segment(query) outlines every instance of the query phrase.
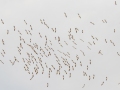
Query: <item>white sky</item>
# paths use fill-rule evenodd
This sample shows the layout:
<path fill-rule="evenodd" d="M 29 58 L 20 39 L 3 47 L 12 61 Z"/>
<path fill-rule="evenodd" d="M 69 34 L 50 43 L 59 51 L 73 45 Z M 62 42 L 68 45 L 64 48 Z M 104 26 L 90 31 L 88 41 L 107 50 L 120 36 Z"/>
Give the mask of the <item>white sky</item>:
<path fill-rule="evenodd" d="M 116 6 L 114 0 L 0 0 L 0 19 L 3 19 L 4 24 L 0 20 L 0 53 L 6 52 L 4 57 L 0 54 L 0 60 L 5 64 L 0 63 L 0 90 L 82 90 L 80 89 L 89 90 L 120 90 L 120 85 L 117 84 L 120 83 L 120 57 L 117 53 L 118 51 L 120 55 L 120 1 L 116 0 L 117 4 Z M 45 49 L 45 35 L 47 36 L 47 40 L 48 46 L 52 47 L 55 51 L 49 50 L 53 56 L 48 57 L 42 56 L 39 53 L 44 53 L 39 50 L 35 49 L 38 53 L 38 55 L 35 54 L 30 47 L 27 46 L 27 44 L 31 44 L 36 43 L 45 50 L 46 56 L 48 52 Z M 36 58 L 41 57 L 42 60 L 42 64 L 44 68 L 44 74 L 42 74 L 42 69 L 39 63 L 34 62 L 29 65 L 27 62 L 23 62 L 22 58 L 27 58 L 28 60 L 27 52 L 31 54 Z M 56 75 L 56 72 L 59 67 L 56 61 L 55 54 L 59 57 L 62 68 L 60 71 L 60 75 Z M 63 64 L 61 57 L 66 58 L 70 65 L 71 69 L 69 72 L 68 67 Z M 74 37 L 77 45 L 74 44 L 72 38 L 70 41 L 68 35 L 71 27 L 71 33 Z M 58 49 L 66 54 L 70 52 L 70 59 L 57 51 Z M 13 66 L 9 61 L 14 61 L 14 55 L 20 63 L 16 62 Z M 23 46 L 23 49 L 21 49 L 21 55 L 19 54 L 18 49 L 20 42 Z M 36 63 L 39 67 L 37 76 L 33 68 L 36 67 Z M 44 19 L 46 24 L 49 26 L 49 30 L 44 24 L 41 24 L 40 19 L 42 20 Z M 30 74 L 24 69 L 25 64 L 27 64 L 29 68 Z M 61 47 L 55 37 L 60 36 L 60 43 L 64 46 Z M 33 36 L 26 34 L 25 30 L 30 30 Z M 72 66 L 74 66 L 72 59 L 76 63 L 76 67 L 72 70 Z M 48 76 L 50 67 L 52 71 L 49 79 Z M 26 43 L 20 40 L 19 35 L 24 39 Z M 31 81 L 30 79 L 32 76 L 32 71 L 34 73 L 34 77 Z M 51 27 L 52 28 L 56 28 L 56 33 L 52 31 Z M 83 76 L 83 71 L 87 73 L 87 76 Z M 76 34 L 75 29 L 76 28 L 80 29 Z M 77 54 L 79 56 L 79 60 L 75 59 Z M 105 19 L 107 22 L 106 24 L 101 21 Z M 85 53 L 84 57 L 80 50 L 81 50 Z M 103 55 L 97 53 L 101 50 Z M 45 64 L 46 62 L 49 68 L 46 68 Z M 66 19 L 64 13 L 68 14 Z M 30 29 L 30 25 L 32 25 L 33 30 Z M 18 32 L 18 29 L 22 34 L 21 36 Z M 42 38 L 38 35 L 40 31 Z M 5 45 L 1 42 L 3 38 Z M 55 71 L 51 66 L 52 64 L 55 68 Z M 96 76 L 93 80 L 93 73 Z M 27 25 L 25 24 L 24 20 L 26 19 Z M 9 30 L 9 34 L 7 36 L 7 30 Z M 63 42 L 65 41 L 69 44 L 67 45 Z M 71 73 L 71 78 L 69 78 L 69 73 Z M 78 16 L 78 12 L 81 17 L 80 19 Z M 15 32 L 13 26 L 17 27 L 16 28 Z M 110 42 L 111 39 L 115 46 Z M 82 66 L 80 66 L 80 61 L 82 62 Z M 47 88 L 47 83 L 50 85 Z M 92 40 L 91 34 L 94 38 Z M 31 38 L 31 43 L 30 43 L 29 39 Z M 53 43 L 51 45 L 49 40 Z M 92 46 L 88 43 L 89 41 L 92 45 Z M 86 47 L 89 46 L 91 50 Z M 92 64 L 90 66 L 90 59 Z M 89 68 L 87 71 L 87 64 Z M 104 83 L 101 87 L 102 81 Z M 91 24 L 92 21 L 95 25 Z M 80 39 L 84 40 L 83 43 Z M 75 50 L 72 46 L 76 47 Z M 63 71 L 66 70 L 67 74 Z M 85 84 L 84 88 L 81 87 Z M 64 74 L 64 80 L 62 79 Z M 89 80 L 89 76 L 92 78 Z M 115 33 L 113 32 L 115 28 Z M 106 82 L 106 77 L 108 78 Z M 95 39 L 98 38 L 98 41 Z M 107 44 L 105 41 L 106 38 Z M 94 40 L 95 46 L 93 43 Z"/>

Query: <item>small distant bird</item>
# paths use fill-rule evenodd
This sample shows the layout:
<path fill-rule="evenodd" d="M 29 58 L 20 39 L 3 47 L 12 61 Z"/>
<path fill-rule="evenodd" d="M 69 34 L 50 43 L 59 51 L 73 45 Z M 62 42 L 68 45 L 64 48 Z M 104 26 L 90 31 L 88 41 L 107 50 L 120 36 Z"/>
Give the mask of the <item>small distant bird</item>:
<path fill-rule="evenodd" d="M 97 37 L 96 40 L 98 41 Z"/>
<path fill-rule="evenodd" d="M 14 32 L 16 28 L 15 27 L 15 26 L 13 26 L 14 28 Z"/>
<path fill-rule="evenodd" d="M 120 54 L 118 52 L 117 53 L 120 57 Z"/>
<path fill-rule="evenodd" d="M 87 42 L 91 45 L 93 45 L 89 42 Z"/>
<path fill-rule="evenodd" d="M 3 45 L 5 45 L 3 38 L 2 41 Z"/>
<path fill-rule="evenodd" d="M 64 79 L 64 74 L 63 76 L 63 81 Z"/>
<path fill-rule="evenodd" d="M 80 16 L 78 12 L 79 19 L 80 18 L 82 17 Z"/>
<path fill-rule="evenodd" d="M 115 0 L 115 5 L 117 5 L 117 2 Z"/>
<path fill-rule="evenodd" d="M 89 75 L 89 79 L 90 81 L 90 77 Z"/>
<path fill-rule="evenodd" d="M 83 29 L 82 32 L 83 34 Z"/>
<path fill-rule="evenodd" d="M 84 84 L 82 88 L 86 87 L 85 86 L 85 84 Z"/>
<path fill-rule="evenodd" d="M 103 55 L 101 52 L 101 50 L 97 53 Z"/>
<path fill-rule="evenodd" d="M 24 19 L 25 24 L 27 25 L 26 21 Z"/>
<path fill-rule="evenodd" d="M 91 37 L 94 39 L 94 37 L 92 35 Z"/>
<path fill-rule="evenodd" d="M 66 19 L 67 17 L 67 16 L 65 12 L 64 12 Z"/>
<path fill-rule="evenodd" d="M 9 30 L 7 30 L 7 34 L 9 34 Z"/>
<path fill-rule="evenodd" d="M 49 84 L 47 82 L 47 88 Z"/>
<path fill-rule="evenodd" d="M 69 75 L 69 79 L 71 76 L 71 72 Z"/>
<path fill-rule="evenodd" d="M 95 75 L 93 75 L 93 80 L 95 77 Z"/>
<path fill-rule="evenodd" d="M 105 19 L 104 20 L 107 24 L 107 20 Z"/>
<path fill-rule="evenodd" d="M 107 82 L 107 78 L 106 76 L 106 80 Z"/>
<path fill-rule="evenodd" d="M 93 41 L 94 46 L 95 44 L 95 42 Z"/>
<path fill-rule="evenodd" d="M 1 59 L 0 61 L 3 65 L 4 64 Z"/>
<path fill-rule="evenodd" d="M 90 63 L 91 65 L 91 61 L 90 59 Z"/>
<path fill-rule="evenodd" d="M 102 82 L 101 86 L 105 83 L 103 82 Z"/>
<path fill-rule="evenodd" d="M 87 66 L 87 71 L 88 69 L 88 64 Z"/>
<path fill-rule="evenodd" d="M 3 20 L 1 19 L 2 24 L 4 24 Z"/>
<path fill-rule="evenodd" d="M 89 22 L 94 25 L 96 25 L 92 22 Z"/>
<path fill-rule="evenodd" d="M 104 20 L 101 21 L 104 23 Z"/>
<path fill-rule="evenodd" d="M 105 39 L 106 44 L 107 42 L 107 40 Z"/>

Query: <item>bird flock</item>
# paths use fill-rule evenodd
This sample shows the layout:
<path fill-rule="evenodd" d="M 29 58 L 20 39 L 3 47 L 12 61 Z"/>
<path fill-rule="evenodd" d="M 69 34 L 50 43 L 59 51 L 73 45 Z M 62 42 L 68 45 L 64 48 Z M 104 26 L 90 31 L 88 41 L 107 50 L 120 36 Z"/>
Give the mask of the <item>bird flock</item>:
<path fill-rule="evenodd" d="M 12 52 L 16 53 L 17 55 L 18 56 L 12 55 L 14 56 L 10 56 L 14 59 L 6 60 L 13 66 L 17 63 L 22 63 L 23 65 L 24 71 L 28 73 L 30 77 L 29 80 L 33 80 L 34 79 L 36 75 L 40 75 L 40 72 L 43 76 L 46 72 L 49 75 L 45 78 L 51 78 L 52 73 L 59 76 L 62 80 L 65 80 L 67 76 L 68 77 L 71 78 L 76 68 L 80 68 L 81 72 L 80 74 L 82 79 L 84 77 L 89 81 L 97 79 L 96 73 L 95 71 L 91 73 L 87 72 L 90 70 L 95 68 L 91 67 L 94 65 L 94 60 L 87 54 L 92 54 L 99 55 L 99 57 L 104 57 L 106 53 L 104 53 L 104 50 L 97 44 L 102 43 L 107 44 L 107 46 L 108 46 L 112 45 L 113 49 L 118 44 L 113 40 L 104 38 L 101 42 L 101 38 L 94 35 L 87 34 L 89 39 L 87 41 L 84 36 L 87 32 L 87 30 L 80 29 L 76 27 L 75 28 L 71 28 L 71 26 L 67 31 L 67 33 L 62 33 L 61 37 L 59 34 L 59 28 L 55 27 L 51 27 L 46 21 L 45 19 L 39 19 L 39 24 L 41 24 L 46 30 L 46 33 L 42 33 L 41 31 L 37 32 L 34 28 L 34 25 L 31 25 L 27 20 L 23 20 L 23 24 L 29 27 L 23 31 L 19 30 L 20 29 L 16 26 L 12 25 L 13 29 L 11 30 L 4 30 L 7 36 L 7 42 L 4 38 L 0 38 L 1 42 L 0 43 L 0 54 L 1 52 L 0 61 L 0 65 L 6 65 L 5 61 L 6 62 L 4 58 L 13 54 L 6 52 L 9 51 L 5 47 L 10 44 L 12 43 L 14 45 L 15 42 L 10 41 L 9 40 L 9 35 L 13 33 L 14 34 L 12 35 L 17 34 L 14 38 L 18 39 L 16 43 L 17 43 L 17 46 L 15 46 Z M 103 85 L 109 81 L 109 77 L 108 76 L 104 76 L 104 78 L 99 85 L 103 86 Z M 70 15 L 65 12 L 63 12 L 63 18 L 68 19 Z M 91 26 L 94 27 L 98 24 L 93 21 L 88 21 Z M 120 56 L 120 50 L 116 51 L 112 53 L 118 57 Z M 103 25 L 105 23 L 108 24 L 109 20 L 104 19 L 100 21 Z M 1 24 L 4 28 L 5 27 L 7 26 L 3 19 L 1 19 Z M 79 18 L 77 19 L 82 19 L 82 17 L 79 12 L 75 16 Z M 116 34 L 117 30 L 114 28 L 112 32 L 110 33 L 115 34 Z M 86 83 L 84 83 L 81 88 L 85 88 L 86 87 Z M 97 52 L 94 52 L 94 49 L 98 46 Z M 50 83 L 47 82 L 46 88 L 47 87 L 49 87 Z M 115 5 L 117 5 L 117 3 L 115 0 Z M 37 43 L 36 40 L 40 40 Z M 120 84 L 118 81 L 118 85 Z"/>

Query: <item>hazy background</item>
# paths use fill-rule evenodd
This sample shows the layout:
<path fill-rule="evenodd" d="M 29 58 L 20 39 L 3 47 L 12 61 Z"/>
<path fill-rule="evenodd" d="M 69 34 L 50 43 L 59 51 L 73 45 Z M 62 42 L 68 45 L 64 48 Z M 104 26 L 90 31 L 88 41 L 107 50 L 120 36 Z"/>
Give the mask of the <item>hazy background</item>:
<path fill-rule="evenodd" d="M 120 85 L 117 84 L 120 83 L 120 56 L 116 55 L 118 51 L 120 54 L 120 1 L 116 0 L 117 4 L 116 6 L 114 0 L 0 0 L 0 18 L 5 22 L 4 26 L 0 21 L 0 51 L 1 53 L 3 48 L 6 52 L 5 58 L 0 55 L 0 59 L 5 63 L 3 65 L 0 61 L 0 90 L 82 90 L 80 89 L 89 90 L 120 90 Z M 67 51 L 71 53 L 71 58 L 74 59 L 76 54 L 80 55 L 80 59 L 83 63 L 83 67 L 80 67 L 79 62 L 76 61 L 78 65 L 77 66 L 74 71 L 71 71 L 73 77 L 69 78 L 69 75 L 65 75 L 65 80 L 62 79 L 63 71 L 60 76 L 55 74 L 57 73 L 52 71 L 50 80 L 48 77 L 48 70 L 47 68 L 42 76 L 41 71 L 30 81 L 31 75 L 24 71 L 24 64 L 21 58 L 23 57 L 27 57 L 25 53 L 28 52 L 32 52 L 29 47 L 24 46 L 24 51 L 22 51 L 21 57 L 18 52 L 16 52 L 19 45 L 19 33 L 16 31 L 18 30 L 23 34 L 22 37 L 29 41 L 29 38 L 32 38 L 32 42 L 36 42 L 39 46 L 44 46 L 45 39 L 40 39 L 38 32 L 40 32 L 43 37 L 46 35 L 50 41 L 51 40 L 54 45 L 52 46 L 56 51 L 57 55 L 62 56 L 56 50 Z M 95 74 L 95 79 L 88 81 L 89 78 L 83 77 L 82 71 L 85 71 L 90 59 L 91 59 L 92 63 L 89 67 L 90 68 L 87 72 L 89 76 Z M 73 44 L 68 38 L 68 30 L 72 29 L 72 33 L 76 39 L 77 45 L 77 50 L 72 48 Z M 96 41 L 96 45 L 92 45 L 90 50 L 86 47 L 90 44 L 87 43 L 92 41 L 91 34 L 99 39 Z M 56 66 L 55 56 L 50 58 L 43 58 L 43 62 L 47 62 Z M 62 49 L 54 39 L 55 36 L 60 36 L 61 42 L 64 46 Z M 25 29 L 30 30 L 30 25 L 33 27 L 32 36 L 26 36 Z M 20 62 L 12 66 L 9 60 L 13 60 L 15 55 Z M 45 26 L 41 24 L 40 19 L 44 19 L 50 28 L 49 29 Z M 51 28 L 55 28 L 55 26 L 57 30 L 56 34 L 52 32 Z M 79 33 L 75 34 L 74 28 L 79 28 Z M 80 50 L 84 51 L 86 55 L 85 57 L 81 54 Z M 64 41 L 65 39 L 69 44 L 69 46 L 65 46 Z M 98 50 L 102 50 L 103 55 L 98 54 Z M 102 22 L 103 18 L 107 20 L 107 24 Z M 114 47 L 110 42 L 111 39 L 115 44 Z M 5 45 L 2 45 L 2 38 L 5 42 Z M 15 33 L 13 26 L 16 26 L 16 30 Z M 80 38 L 84 40 L 84 43 L 79 40 Z M 25 25 L 24 21 L 25 19 L 28 25 Z M 108 77 L 108 81 L 105 81 L 105 77 Z M 9 30 L 9 35 L 6 34 L 7 30 Z M 81 19 L 77 16 L 79 12 Z M 89 23 L 94 21 L 95 25 Z M 67 14 L 67 18 L 65 17 L 64 12 Z M 81 30 L 84 30 L 84 34 L 81 33 Z M 104 84 L 102 87 L 101 84 L 104 80 Z M 105 43 L 105 39 L 107 39 L 108 43 Z M 46 87 L 48 82 L 50 87 Z M 85 87 L 83 89 L 82 87 L 85 83 Z M 114 33 L 114 29 L 117 31 Z M 35 66 L 29 66 L 32 68 Z"/>

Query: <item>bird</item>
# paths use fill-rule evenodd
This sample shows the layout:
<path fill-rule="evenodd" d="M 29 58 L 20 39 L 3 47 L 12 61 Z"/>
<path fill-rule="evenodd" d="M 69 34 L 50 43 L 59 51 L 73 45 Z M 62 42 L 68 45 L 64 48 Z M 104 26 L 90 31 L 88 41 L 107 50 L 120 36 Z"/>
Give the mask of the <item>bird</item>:
<path fill-rule="evenodd" d="M 106 76 L 106 80 L 107 82 L 107 78 Z"/>
<path fill-rule="evenodd" d="M 9 34 L 9 30 L 7 30 L 7 34 Z"/>
<path fill-rule="evenodd" d="M 104 80 L 101 85 L 101 87 L 104 83 Z"/>
<path fill-rule="evenodd" d="M 115 0 L 115 5 L 117 5 L 117 2 Z"/>
<path fill-rule="evenodd" d="M 103 55 L 101 52 L 101 50 L 97 53 Z"/>
<path fill-rule="evenodd" d="M 82 88 L 86 87 L 85 86 L 85 84 L 84 84 Z"/>
<path fill-rule="evenodd" d="M 67 18 L 67 14 L 64 12 L 65 17 Z"/>
<path fill-rule="evenodd" d="M 27 25 L 26 21 L 24 19 L 25 24 Z"/>
<path fill-rule="evenodd" d="M 47 84 L 47 88 L 49 86 L 48 82 Z"/>
<path fill-rule="evenodd" d="M 81 17 L 78 12 L 78 17 L 81 18 Z"/>
<path fill-rule="evenodd" d="M 0 60 L 1 63 L 4 64 L 2 60 Z"/>
<path fill-rule="evenodd" d="M 115 30 L 114 28 L 114 32 L 115 34 Z"/>

